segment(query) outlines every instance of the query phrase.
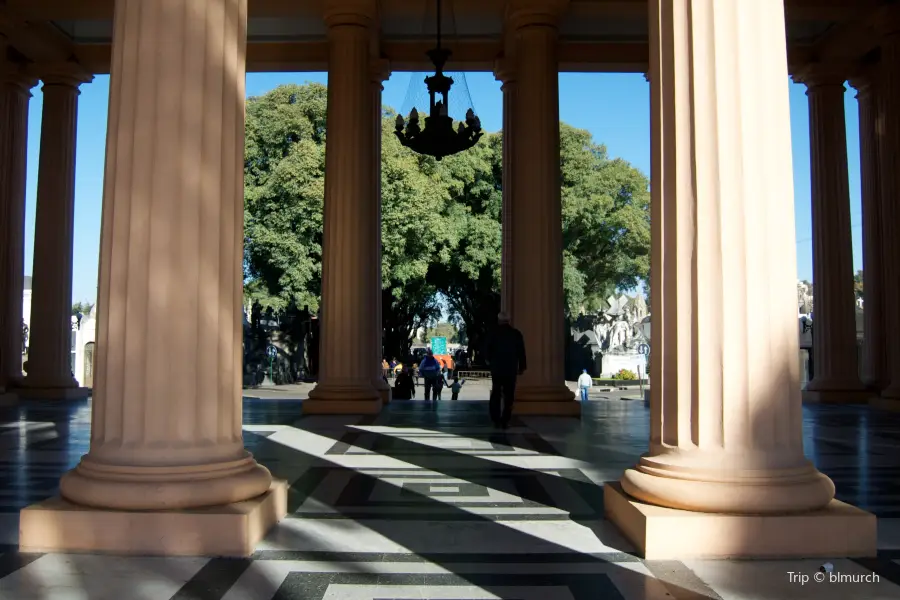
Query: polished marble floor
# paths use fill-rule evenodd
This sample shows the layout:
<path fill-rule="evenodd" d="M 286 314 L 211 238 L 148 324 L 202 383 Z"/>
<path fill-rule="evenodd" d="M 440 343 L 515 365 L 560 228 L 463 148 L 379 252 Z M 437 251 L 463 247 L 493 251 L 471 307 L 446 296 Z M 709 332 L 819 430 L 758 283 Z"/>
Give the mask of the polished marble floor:
<path fill-rule="evenodd" d="M 833 559 L 834 572 L 870 582 L 816 583 L 812 577 L 824 561 L 643 561 L 603 516 L 602 482 L 616 479 L 647 448 L 648 408 L 642 401 L 595 400 L 585 404 L 582 419 L 519 418 L 503 433 L 488 427 L 485 402 L 441 402 L 436 408 L 419 401 L 395 403 L 377 417 L 301 417 L 300 400 L 245 400 L 245 444 L 277 477 L 290 481 L 289 515 L 270 533 L 250 559 L 132 557 L 17 553 L 18 509 L 55 494 L 59 476 L 76 463 L 89 444 L 89 403 L 42 403 L 0 408 L 0 599 L 158 600 L 392 600 L 785 599 L 900 599 L 900 416 L 859 407 L 804 406 L 804 430 L 807 455 L 836 482 L 838 497 L 879 515 L 880 556 L 870 560 Z"/>

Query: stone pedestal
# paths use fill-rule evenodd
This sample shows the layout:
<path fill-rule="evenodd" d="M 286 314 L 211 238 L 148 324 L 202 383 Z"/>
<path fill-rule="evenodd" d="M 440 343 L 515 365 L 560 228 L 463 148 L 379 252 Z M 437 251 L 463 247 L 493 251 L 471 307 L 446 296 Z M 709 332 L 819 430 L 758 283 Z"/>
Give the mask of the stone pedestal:
<path fill-rule="evenodd" d="M 562 274 L 562 220 L 561 216 L 557 36 L 557 19 L 565 3 L 535 0 L 518 0 L 510 3 L 507 30 L 511 37 L 512 64 L 517 80 L 516 99 L 512 108 L 512 125 L 515 161 L 511 218 L 512 225 L 510 263 L 514 324 L 522 333 L 525 341 L 528 369 L 519 379 L 514 413 L 571 416 L 580 416 L 580 405 L 565 383 L 564 364 L 564 304 Z"/>
<path fill-rule="evenodd" d="M 20 384 L 19 395 L 25 397 L 65 399 L 88 396 L 89 390 L 79 386 L 72 373 L 71 357 L 73 332 L 71 322 L 74 225 L 75 152 L 76 148 L 79 85 L 91 81 L 93 77 L 72 63 L 44 66 L 38 72 L 43 82 L 43 112 L 36 210 L 30 333 L 27 376 Z"/>
<path fill-rule="evenodd" d="M 616 375 L 620 370 L 625 369 L 629 370 L 636 374 L 646 374 L 646 356 L 636 352 L 625 352 L 616 354 L 610 353 L 604 354 L 601 359 L 601 378 L 607 378 Z"/>
<path fill-rule="evenodd" d="M 805 83 L 808 88 L 810 123 L 814 283 L 815 287 L 815 311 L 813 327 L 814 375 L 802 395 L 806 401 L 843 403 L 866 401 L 871 394 L 865 390 L 859 378 L 853 280 L 844 98 L 846 73 L 812 68 L 795 76 L 795 80 Z"/>
<path fill-rule="evenodd" d="M 14 65 L 5 63 L 0 66 L 0 394 L 19 383 L 22 375 L 23 331 L 23 297 L 26 161 L 26 151 L 28 132 L 28 111 L 30 92 L 36 81 Z M 0 49 L 6 50 L 1 43 Z"/>
<path fill-rule="evenodd" d="M 771 559 L 798 557 L 875 557 L 877 531 L 875 515 L 833 499 L 824 509 L 796 515 L 738 515 L 692 512 L 636 502 L 627 495 L 619 483 L 607 483 L 604 487 L 604 503 L 608 518 L 620 526 L 626 538 L 634 544 L 642 557 L 647 560 L 720 559 L 738 558 Z"/>
<path fill-rule="evenodd" d="M 835 486 L 806 459 L 803 452 L 796 307 L 796 267 L 786 50 L 784 40 L 784 9 L 781 0 L 719 0 L 713 5 L 686 0 L 650 0 L 651 45 L 652 311 L 654 320 L 650 449 L 621 479 L 621 493 L 611 484 L 606 491 L 606 515 L 652 559 L 682 553 L 758 557 L 782 538 L 754 541 L 762 526 L 794 532 L 818 531 L 821 535 L 797 537 L 778 554 L 785 556 L 815 556 L 824 549 L 853 548 L 853 555 L 875 555 L 875 539 L 870 526 L 834 529 L 824 511 L 832 502 Z M 740 56 L 741 61 L 723 66 L 709 56 Z M 664 516 L 667 535 L 654 534 L 656 515 Z M 788 514 L 804 515 L 803 527 L 788 526 Z"/>
<path fill-rule="evenodd" d="M 373 364 L 372 331 L 375 318 L 372 300 L 374 266 L 372 262 L 375 209 L 373 211 L 373 145 L 372 104 L 369 45 L 375 5 L 367 1 L 329 0 L 326 5 L 329 51 L 326 166 L 324 202 L 323 233 L 321 332 L 318 384 L 303 403 L 303 412 L 309 414 L 375 414 L 381 411 L 382 399 L 373 384 Z M 361 336 L 361 343 L 351 342 Z"/>
<path fill-rule="evenodd" d="M 272 485 L 272 475 L 244 449 L 241 421 L 241 395 L 244 78 L 247 0 L 176 0 L 167 3 L 119 0 L 115 18 L 99 276 L 97 349 L 90 452 L 61 480 L 60 491 L 65 502 L 26 508 L 22 511 L 21 538 L 24 547 L 55 550 L 196 552 L 206 554 L 246 554 L 283 512 L 271 507 L 285 505 L 285 487 Z M 253 526 L 205 515 L 251 514 Z M 93 510 L 72 510 L 68 502 Z M 78 536 L 99 527 L 105 532 Z M 239 532 L 246 538 L 234 546 Z"/>

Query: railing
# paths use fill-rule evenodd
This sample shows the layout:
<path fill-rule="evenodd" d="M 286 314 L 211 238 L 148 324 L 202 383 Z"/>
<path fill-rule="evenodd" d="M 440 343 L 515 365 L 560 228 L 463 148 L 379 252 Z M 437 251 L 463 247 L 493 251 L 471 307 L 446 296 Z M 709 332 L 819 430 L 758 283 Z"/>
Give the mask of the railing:
<path fill-rule="evenodd" d="M 475 370 L 461 371 L 463 370 L 454 372 L 454 377 L 461 379 L 487 379 L 491 377 L 490 371 L 484 370 Z"/>

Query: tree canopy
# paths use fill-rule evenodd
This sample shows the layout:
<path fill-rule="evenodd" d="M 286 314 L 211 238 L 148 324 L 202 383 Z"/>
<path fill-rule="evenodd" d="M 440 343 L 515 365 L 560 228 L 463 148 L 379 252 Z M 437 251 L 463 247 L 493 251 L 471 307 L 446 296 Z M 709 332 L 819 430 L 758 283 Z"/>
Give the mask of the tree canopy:
<path fill-rule="evenodd" d="M 415 328 L 438 322 L 443 301 L 461 336 L 476 348 L 499 309 L 502 188 L 502 132 L 486 134 L 473 149 L 438 161 L 406 150 L 393 134 L 394 111 L 383 109 L 382 162 L 382 230 L 383 313 L 386 355 L 403 357 L 408 352 Z M 321 267 L 327 91 L 322 84 L 285 85 L 247 101 L 245 180 L 245 277 L 247 295 L 279 310 L 292 303 L 318 310 L 321 281 Z M 648 179 L 624 160 L 609 158 L 605 147 L 594 142 L 590 133 L 561 123 L 561 181 L 564 252 L 564 285 L 567 309 L 572 314 L 599 307 L 602 300 L 616 288 L 630 289 L 648 276 L 650 236 Z"/>

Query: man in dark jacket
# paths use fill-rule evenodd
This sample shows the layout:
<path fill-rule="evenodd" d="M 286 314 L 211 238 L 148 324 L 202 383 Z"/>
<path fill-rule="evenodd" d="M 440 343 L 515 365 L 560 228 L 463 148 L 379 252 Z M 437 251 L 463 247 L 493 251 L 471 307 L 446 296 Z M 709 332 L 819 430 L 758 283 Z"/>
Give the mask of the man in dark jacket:
<path fill-rule="evenodd" d="M 523 336 L 520 331 L 511 326 L 509 316 L 505 313 L 499 313 L 498 318 L 498 327 L 490 338 L 487 347 L 487 359 L 491 367 L 492 387 L 490 398 L 490 414 L 495 426 L 505 429 L 508 425 L 512 414 L 517 377 L 526 370 L 526 356 Z M 504 401 L 501 412 L 501 397 Z"/>

